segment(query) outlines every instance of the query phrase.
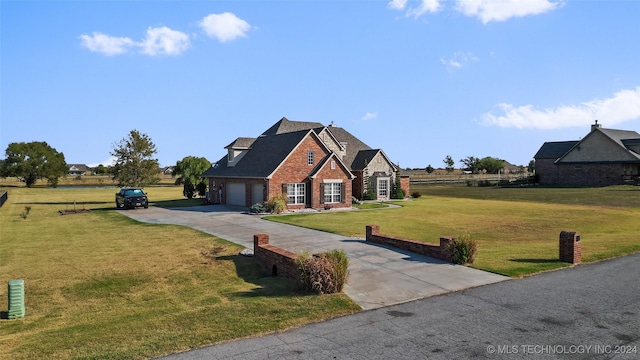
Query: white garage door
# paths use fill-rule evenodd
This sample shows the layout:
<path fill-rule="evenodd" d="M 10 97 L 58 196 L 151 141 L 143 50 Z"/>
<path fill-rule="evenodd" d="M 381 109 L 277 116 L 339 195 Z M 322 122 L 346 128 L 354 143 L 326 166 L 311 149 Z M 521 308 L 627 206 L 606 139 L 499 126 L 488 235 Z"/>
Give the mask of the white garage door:
<path fill-rule="evenodd" d="M 263 188 L 265 187 L 261 184 L 253 184 L 252 187 L 252 205 L 257 203 L 261 203 L 264 201 L 263 196 L 264 198 L 263 192 L 264 194 Z"/>
<path fill-rule="evenodd" d="M 227 183 L 227 204 L 234 205 L 246 206 L 245 197 L 245 183 Z"/>

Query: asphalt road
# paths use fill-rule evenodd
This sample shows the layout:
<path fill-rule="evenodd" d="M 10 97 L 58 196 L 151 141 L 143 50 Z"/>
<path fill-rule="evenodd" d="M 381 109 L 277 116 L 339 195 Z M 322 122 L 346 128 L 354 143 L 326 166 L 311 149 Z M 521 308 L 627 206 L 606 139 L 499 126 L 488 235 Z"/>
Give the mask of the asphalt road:
<path fill-rule="evenodd" d="M 502 282 L 359 313 L 260 337 L 240 340 L 168 356 L 167 360 L 190 359 L 449 359 L 640 359 L 640 253 L 627 257 L 550 272 L 522 279 Z"/>

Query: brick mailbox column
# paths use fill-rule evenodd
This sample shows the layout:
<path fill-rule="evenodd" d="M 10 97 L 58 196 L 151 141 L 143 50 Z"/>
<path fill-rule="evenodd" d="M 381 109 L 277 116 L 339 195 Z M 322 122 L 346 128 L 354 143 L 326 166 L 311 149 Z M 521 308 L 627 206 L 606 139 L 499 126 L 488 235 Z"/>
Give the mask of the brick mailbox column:
<path fill-rule="evenodd" d="M 561 231 L 559 238 L 559 257 L 560 261 L 569 263 L 574 264 L 579 264 L 581 261 L 581 240 L 579 232 Z"/>

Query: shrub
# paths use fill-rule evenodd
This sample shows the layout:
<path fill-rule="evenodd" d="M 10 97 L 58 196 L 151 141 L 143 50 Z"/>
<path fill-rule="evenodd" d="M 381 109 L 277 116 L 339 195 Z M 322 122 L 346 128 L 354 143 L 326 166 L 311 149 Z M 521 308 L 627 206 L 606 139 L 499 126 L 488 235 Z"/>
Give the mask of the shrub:
<path fill-rule="evenodd" d="M 332 250 L 325 253 L 312 256 L 306 252 L 300 255 L 296 259 L 296 264 L 300 271 L 301 283 L 303 290 L 320 294 L 328 294 L 340 292 L 346 282 L 348 273 L 348 258 L 343 250 Z"/>
<path fill-rule="evenodd" d="M 279 196 L 272 197 L 266 204 L 266 208 L 267 212 L 269 212 L 273 214 L 279 214 L 285 211 L 287 207 L 287 198 L 283 195 L 277 195 Z"/>
<path fill-rule="evenodd" d="M 451 255 L 451 261 L 455 264 L 473 264 L 477 250 L 477 242 L 473 239 L 467 234 L 465 234 L 453 239 L 449 246 L 449 250 Z"/>
<path fill-rule="evenodd" d="M 333 267 L 333 274 L 334 282 L 336 286 L 336 291 L 338 292 L 342 291 L 344 286 L 348 279 L 348 270 L 349 260 L 347 254 L 342 250 L 330 250 L 325 253 L 326 258 L 332 263 Z"/>
<path fill-rule="evenodd" d="M 31 210 L 31 206 L 25 206 L 25 210 L 24 212 L 20 214 L 20 216 L 22 219 L 26 219 L 28 216 Z"/>
<path fill-rule="evenodd" d="M 264 213 L 268 212 L 266 204 L 263 202 L 261 203 L 257 203 L 251 206 L 250 208 L 250 212 L 253 213 Z"/>
<path fill-rule="evenodd" d="M 414 192 L 411 194 L 412 198 L 419 198 L 421 197 L 421 193 L 416 191 L 417 192 Z"/>

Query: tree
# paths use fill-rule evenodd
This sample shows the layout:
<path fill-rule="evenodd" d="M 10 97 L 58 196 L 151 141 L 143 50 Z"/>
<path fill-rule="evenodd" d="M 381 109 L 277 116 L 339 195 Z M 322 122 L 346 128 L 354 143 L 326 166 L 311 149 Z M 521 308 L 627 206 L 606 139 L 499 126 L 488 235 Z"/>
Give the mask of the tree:
<path fill-rule="evenodd" d="M 399 174 L 396 174 L 394 183 L 392 189 L 391 198 L 394 199 L 404 199 L 405 195 L 404 191 L 401 186 L 401 179 Z"/>
<path fill-rule="evenodd" d="M 67 176 L 68 170 L 63 153 L 60 153 L 45 142 L 33 142 L 27 143 L 21 142 L 9 144 L 5 152 L 6 158 L 0 162 L 0 175 L 3 177 L 16 177 L 20 181 L 25 182 L 27 187 L 31 187 L 38 179 L 46 179 L 51 186 L 57 187 L 59 177 Z"/>
<path fill-rule="evenodd" d="M 455 163 L 451 156 L 449 155 L 447 155 L 443 161 L 445 164 L 445 170 L 446 170 L 448 174 L 452 172 L 453 172 Z"/>
<path fill-rule="evenodd" d="M 130 131 L 129 135 L 113 146 L 113 150 L 110 154 L 116 158 L 112 172 L 113 179 L 117 181 L 119 186 L 124 186 L 143 187 L 147 185 L 154 184 L 159 181 L 158 174 L 158 160 L 152 157 L 157 153 L 155 144 L 151 140 L 149 136 L 134 129 Z"/>
<path fill-rule="evenodd" d="M 110 168 L 103 165 L 104 164 L 100 164 L 94 169 L 94 173 L 98 175 L 105 175 L 109 173 L 110 169 Z"/>
<path fill-rule="evenodd" d="M 187 156 L 181 160 L 177 161 L 176 165 L 173 170 L 172 175 L 174 177 L 178 176 L 174 184 L 184 186 L 183 193 L 187 198 L 191 199 L 197 189 L 201 189 L 203 183 L 205 187 L 206 192 L 206 184 L 204 184 L 204 180 L 201 176 L 205 171 L 211 167 L 211 163 L 206 158 L 202 157 Z M 201 196 L 205 196 L 203 191 Z M 202 192 L 198 191 L 199 195 Z"/>
<path fill-rule="evenodd" d="M 460 160 L 464 167 L 463 169 L 470 172 L 473 174 L 477 174 L 479 170 L 478 166 L 478 162 L 481 160 L 479 158 L 472 156 L 468 156 L 467 158 L 463 159 Z"/>
<path fill-rule="evenodd" d="M 498 173 L 498 171 L 504 168 L 504 160 L 499 159 L 491 157 L 486 157 L 479 160 L 478 165 L 479 169 L 483 169 L 488 173 Z"/>
<path fill-rule="evenodd" d="M 429 174 L 433 173 L 435 169 L 429 164 L 426 168 L 427 169 L 425 169 L 428 174 Z"/>
<path fill-rule="evenodd" d="M 534 172 L 535 174 L 535 160 L 531 160 L 528 165 L 528 172 L 533 174 Z"/>

